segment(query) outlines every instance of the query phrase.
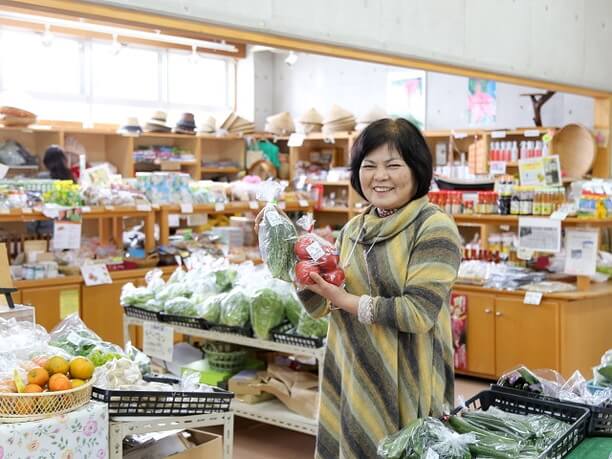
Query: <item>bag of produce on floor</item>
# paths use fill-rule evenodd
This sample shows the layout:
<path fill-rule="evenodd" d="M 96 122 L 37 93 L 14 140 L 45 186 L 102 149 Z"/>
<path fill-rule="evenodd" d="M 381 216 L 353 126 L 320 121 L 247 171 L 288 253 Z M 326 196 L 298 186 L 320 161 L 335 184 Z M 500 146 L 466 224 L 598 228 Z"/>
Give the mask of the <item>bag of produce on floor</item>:
<path fill-rule="evenodd" d="M 314 221 L 311 215 L 304 215 L 295 224 L 305 232 L 299 235 L 294 246 L 294 253 L 298 260 L 294 268 L 295 274 L 295 281 L 299 289 L 315 283 L 310 276 L 311 273 L 318 273 L 326 282 L 339 286 L 344 284 L 345 276 L 344 272 L 339 265 L 339 259 L 337 248 L 328 241 L 313 233 Z"/>
<path fill-rule="evenodd" d="M 243 327 L 247 325 L 249 321 L 250 300 L 244 289 L 240 287 L 235 287 L 222 298 L 220 305 L 220 310 L 219 323 L 226 326 Z"/>
<path fill-rule="evenodd" d="M 260 339 L 269 339 L 269 334 L 271 329 L 279 325 L 283 322 L 285 315 L 285 306 L 282 295 L 277 292 L 272 286 L 267 286 L 255 291 L 251 302 L 250 315 L 251 324 L 256 337 Z"/>
<path fill-rule="evenodd" d="M 191 299 L 184 297 L 181 296 L 172 298 L 165 302 L 164 307 L 164 312 L 168 314 L 193 317 L 197 316 L 198 311 Z"/>
<path fill-rule="evenodd" d="M 610 349 L 602 356 L 601 363 L 599 366 L 593 368 L 594 380 L 593 382 L 597 385 L 607 387 L 612 387 L 612 349 Z"/>
<path fill-rule="evenodd" d="M 296 331 L 297 334 L 302 336 L 316 338 L 324 338 L 327 336 L 328 328 L 328 321 L 327 317 L 316 319 L 312 318 L 304 309 L 300 316 L 300 317 Z"/>
<path fill-rule="evenodd" d="M 220 318 L 221 304 L 223 300 L 227 295 L 227 293 L 223 293 L 210 296 L 200 303 L 196 305 L 197 312 L 197 316 L 202 318 L 208 322 L 215 324 L 220 323 Z"/>
<path fill-rule="evenodd" d="M 520 366 L 515 369 L 508 372 L 499 379 L 497 384 L 503 387 L 507 387 L 515 389 L 542 394 L 543 392 L 543 385 L 539 378 L 525 366 Z"/>
<path fill-rule="evenodd" d="M 420 459 L 425 458 L 468 459 L 472 457 L 468 446 L 476 440 L 473 434 L 461 435 L 454 432 L 447 427 L 439 420 L 435 418 L 428 417 L 415 420 L 401 430 L 385 438 L 379 443 L 377 452 L 379 457 L 385 459 Z"/>
<path fill-rule="evenodd" d="M 121 305 L 126 306 L 133 306 L 143 308 L 146 303 L 150 300 L 154 299 L 155 295 L 149 288 L 145 287 L 136 287 L 133 283 L 129 282 L 123 286 L 120 297 L 120 301 Z"/>
<path fill-rule="evenodd" d="M 268 267 L 273 277 L 291 283 L 293 269 L 296 260 L 294 255 L 293 248 L 297 236 L 297 232 L 291 220 L 275 206 L 280 195 L 284 188 L 280 183 L 273 181 L 267 181 L 261 185 L 257 198 L 268 203 L 263 210 L 263 214 L 258 230 L 259 247 L 262 258 Z"/>

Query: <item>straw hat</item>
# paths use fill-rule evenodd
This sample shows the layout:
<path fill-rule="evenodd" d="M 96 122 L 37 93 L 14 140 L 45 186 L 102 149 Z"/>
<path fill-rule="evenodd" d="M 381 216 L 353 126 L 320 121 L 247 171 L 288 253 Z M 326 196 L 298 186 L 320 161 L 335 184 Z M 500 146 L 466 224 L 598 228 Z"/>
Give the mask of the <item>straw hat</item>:
<path fill-rule="evenodd" d="M 200 125 L 199 132 L 204 133 L 211 133 L 215 132 L 216 126 L 216 119 L 212 116 L 210 116 Z"/>
<path fill-rule="evenodd" d="M 231 111 L 228 115 L 220 125 L 220 129 L 223 129 L 228 130 L 230 126 L 231 126 L 238 116 L 235 112 Z"/>
<path fill-rule="evenodd" d="M 123 125 L 119 128 L 117 132 L 121 134 L 125 134 L 130 135 L 130 134 L 135 135 L 142 133 L 142 128 L 139 124 L 138 118 L 134 117 L 128 117 Z"/>
<path fill-rule="evenodd" d="M 266 118 L 266 122 L 265 131 L 273 133 L 279 135 L 285 135 L 291 133 L 295 131 L 295 126 L 292 119 L 291 115 L 287 112 L 283 112 L 270 116 Z"/>
<path fill-rule="evenodd" d="M 333 104 L 327 116 L 324 120 L 324 124 L 327 124 L 335 122 L 342 121 L 350 119 L 354 119 L 353 114 L 341 107 L 335 104 Z"/>
<path fill-rule="evenodd" d="M 388 114 L 380 107 L 376 105 L 370 108 L 367 112 L 362 115 L 357 119 L 358 123 L 363 123 L 368 124 L 379 119 L 388 118 Z"/>
<path fill-rule="evenodd" d="M 172 129 L 166 124 L 167 116 L 164 111 L 156 111 L 151 118 L 147 122 L 145 126 L 145 131 L 152 132 L 168 132 Z"/>
<path fill-rule="evenodd" d="M 321 114 L 314 108 L 310 108 L 300 117 L 299 122 L 302 124 L 315 124 L 323 125 L 323 118 Z"/>
<path fill-rule="evenodd" d="M 20 127 L 27 126 L 34 123 L 36 120 L 36 116 L 35 114 L 25 110 L 10 106 L 2 106 L 0 109 L 0 124 L 1 124 L 7 127 L 13 126 L 16 127 Z"/>
<path fill-rule="evenodd" d="M 588 129 L 578 124 L 568 124 L 555 134 L 551 142 L 551 150 L 552 154 L 558 155 L 562 171 L 568 176 L 574 178 L 580 178 L 590 171 L 594 162 L 596 154 L 596 145 L 594 137 Z"/>

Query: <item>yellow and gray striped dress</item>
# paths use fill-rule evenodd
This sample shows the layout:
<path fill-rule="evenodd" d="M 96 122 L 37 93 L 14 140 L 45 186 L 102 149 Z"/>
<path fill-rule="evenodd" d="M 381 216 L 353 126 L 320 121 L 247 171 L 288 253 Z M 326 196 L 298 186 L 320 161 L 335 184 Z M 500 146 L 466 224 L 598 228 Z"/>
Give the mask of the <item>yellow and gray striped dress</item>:
<path fill-rule="evenodd" d="M 316 453 L 316 458 L 375 458 L 378 442 L 416 418 L 430 415 L 437 416 L 452 407 L 454 378 L 450 312 L 448 304 L 449 293 L 456 276 L 460 260 L 460 241 L 457 229 L 451 218 L 424 197 L 413 201 L 391 216 L 379 218 L 372 209 L 353 219 L 344 227 L 338 240 L 341 264 L 345 265 L 346 289 L 350 294 L 374 296 L 374 325 L 361 324 L 356 316 L 340 310 L 331 311 L 323 299 L 311 292 L 302 292 L 301 297 L 308 310 L 315 318 L 330 313 L 330 323 L 323 374 Z"/>

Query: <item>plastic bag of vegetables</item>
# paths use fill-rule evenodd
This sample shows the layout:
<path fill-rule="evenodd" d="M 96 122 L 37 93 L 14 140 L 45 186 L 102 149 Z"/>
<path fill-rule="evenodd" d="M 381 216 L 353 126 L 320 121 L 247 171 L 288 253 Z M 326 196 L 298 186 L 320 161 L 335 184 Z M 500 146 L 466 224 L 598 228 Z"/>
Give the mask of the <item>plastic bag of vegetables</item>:
<path fill-rule="evenodd" d="M 198 313 L 197 309 L 191 299 L 184 297 L 180 296 L 169 299 L 164 305 L 164 312 L 168 314 L 172 314 L 176 315 L 185 316 L 195 317 Z"/>
<path fill-rule="evenodd" d="M 273 181 L 267 181 L 262 184 L 257 197 L 261 200 L 266 201 L 258 231 L 259 247 L 262 258 L 268 267 L 273 277 L 286 281 L 291 283 L 293 269 L 296 260 L 294 255 L 293 248 L 297 236 L 297 232 L 291 220 L 275 206 L 277 200 L 284 188 L 280 183 Z"/>
<path fill-rule="evenodd" d="M 601 364 L 593 368 L 594 382 L 597 385 L 607 387 L 612 387 L 612 349 L 610 349 L 602 356 L 601 360 Z"/>
<path fill-rule="evenodd" d="M 474 435 L 460 435 L 447 428 L 439 419 L 428 417 L 413 421 L 401 430 L 385 438 L 379 443 L 377 452 L 379 457 L 385 459 L 420 459 L 428 457 L 438 457 L 448 459 L 468 459 L 472 458 L 468 446 L 475 441 Z"/>
<path fill-rule="evenodd" d="M 224 292 L 228 291 L 232 289 L 236 280 L 238 274 L 236 270 L 232 269 L 225 269 L 219 270 L 214 272 L 215 278 L 216 288 L 218 292 Z"/>
<path fill-rule="evenodd" d="M 124 306 L 128 306 L 143 307 L 148 301 L 153 299 L 155 294 L 146 287 L 136 287 L 133 283 L 129 282 L 122 287 L 120 298 L 120 303 Z"/>
<path fill-rule="evenodd" d="M 256 291 L 253 296 L 250 311 L 251 324 L 256 337 L 260 339 L 269 339 L 269 334 L 271 329 L 279 325 L 283 322 L 285 315 L 285 306 L 282 295 L 277 292 L 272 286 L 267 286 Z"/>
<path fill-rule="evenodd" d="M 251 302 L 244 289 L 239 287 L 235 287 L 222 298 L 220 305 L 219 323 L 226 326 L 243 327 L 247 325 L 249 321 L 249 310 Z"/>
<path fill-rule="evenodd" d="M 312 318 L 305 310 L 301 313 L 298 324 L 296 328 L 296 333 L 302 336 L 316 338 L 323 338 L 327 336 L 328 326 L 328 321 L 327 316 L 319 319 Z"/>
<path fill-rule="evenodd" d="M 227 293 L 222 293 L 220 294 L 212 295 L 207 298 L 202 302 L 196 305 L 197 312 L 197 316 L 202 318 L 208 322 L 213 323 L 219 323 L 221 307 L 222 300 L 227 296 Z"/>
<path fill-rule="evenodd" d="M 169 283 L 161 289 L 157 294 L 155 298 L 159 303 L 165 304 L 169 300 L 173 298 L 180 297 L 190 297 L 192 293 L 192 289 L 188 284 L 180 283 Z"/>
<path fill-rule="evenodd" d="M 150 357 L 136 347 L 132 345 L 131 341 L 128 341 L 125 346 L 125 353 L 129 358 L 133 362 L 137 364 L 140 370 L 143 375 L 151 373 L 151 361 Z"/>

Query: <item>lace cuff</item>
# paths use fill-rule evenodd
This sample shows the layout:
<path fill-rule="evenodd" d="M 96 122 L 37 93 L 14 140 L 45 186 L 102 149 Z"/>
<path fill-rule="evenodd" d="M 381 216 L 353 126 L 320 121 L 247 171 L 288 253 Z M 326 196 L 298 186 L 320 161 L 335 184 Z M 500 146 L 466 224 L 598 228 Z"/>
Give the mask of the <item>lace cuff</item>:
<path fill-rule="evenodd" d="M 366 324 L 372 324 L 374 321 L 374 298 L 366 295 L 362 295 L 359 299 L 358 310 L 358 319 L 361 323 Z"/>

